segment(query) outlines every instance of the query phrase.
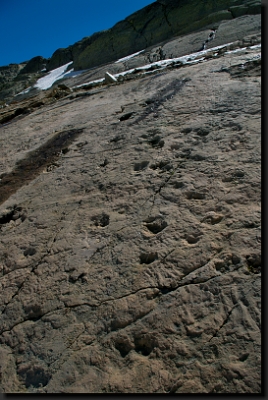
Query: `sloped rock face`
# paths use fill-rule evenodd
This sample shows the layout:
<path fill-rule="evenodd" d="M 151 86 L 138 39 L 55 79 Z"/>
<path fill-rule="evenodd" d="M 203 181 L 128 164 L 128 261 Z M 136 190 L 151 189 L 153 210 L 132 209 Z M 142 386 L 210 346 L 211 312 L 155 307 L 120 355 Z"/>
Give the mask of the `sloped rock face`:
<path fill-rule="evenodd" d="M 14 86 L 14 80 L 17 76 L 19 74 L 20 70 L 24 68 L 25 64 L 11 64 L 7 66 L 0 67 L 0 101 L 4 101 L 9 95 L 14 96 L 16 93 L 16 88 L 12 87 Z"/>
<path fill-rule="evenodd" d="M 260 48 L 249 47 L 200 59 L 196 65 L 169 68 L 138 77 L 134 73 L 130 80 L 89 90 L 87 94 L 76 92 L 54 104 L 45 103 L 28 115 L 21 115 L 0 128 L 2 154 L 0 176 L 0 250 L 1 254 L 0 299 L 0 390 L 11 393 L 260 393 L 260 282 L 261 278 L 260 227 Z"/>
<path fill-rule="evenodd" d="M 8 102 L 12 101 L 17 94 L 35 83 L 38 78 L 44 75 L 44 71 L 47 60 L 40 56 L 34 58 L 28 62 L 21 64 L 11 64 L 5 67 L 0 67 L 0 101 L 4 102 Z"/>
<path fill-rule="evenodd" d="M 119 58 L 151 46 L 175 36 L 184 35 L 191 32 L 200 30 L 205 27 L 218 27 L 220 21 L 229 20 L 243 15 L 252 14 L 260 14 L 261 6 L 261 1 L 250 1 L 224 0 L 215 2 L 194 0 L 181 2 L 180 0 L 164 1 L 160 0 L 153 3 L 131 15 L 124 20 L 119 22 L 112 28 L 93 35 L 65 49 L 59 49 L 53 54 L 48 68 L 51 70 L 70 61 L 74 61 L 74 68 L 78 70 L 89 68 L 115 60 Z"/>

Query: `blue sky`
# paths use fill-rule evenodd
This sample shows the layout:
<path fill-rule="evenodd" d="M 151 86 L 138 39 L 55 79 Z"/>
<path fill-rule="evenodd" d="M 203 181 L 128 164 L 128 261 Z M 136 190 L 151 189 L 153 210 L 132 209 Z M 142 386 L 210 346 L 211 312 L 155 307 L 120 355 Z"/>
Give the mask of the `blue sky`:
<path fill-rule="evenodd" d="M 39 0 L 0 0 L 0 35 L 1 39 L 0 58 L 0 66 L 26 61 L 38 55 L 48 58 L 59 48 L 68 46 L 95 32 L 110 28 L 118 22 L 134 12 L 154 2 L 154 0 Z"/>

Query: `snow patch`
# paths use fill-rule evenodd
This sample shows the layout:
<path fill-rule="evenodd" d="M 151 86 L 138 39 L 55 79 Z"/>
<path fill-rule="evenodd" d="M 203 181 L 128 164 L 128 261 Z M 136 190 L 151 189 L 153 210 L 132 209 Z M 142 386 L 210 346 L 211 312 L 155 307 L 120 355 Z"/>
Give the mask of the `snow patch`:
<path fill-rule="evenodd" d="M 72 61 L 62 66 L 51 71 L 45 76 L 37 80 L 37 81 L 34 86 L 36 88 L 43 90 L 45 90 L 49 88 L 53 85 L 55 81 L 62 78 L 69 73 L 69 70 L 66 74 L 65 71 L 67 70 L 68 66 L 72 64 L 74 62 Z"/>
<path fill-rule="evenodd" d="M 228 51 L 227 50 L 225 54 L 237 53 L 242 52 L 246 50 L 256 50 L 261 48 L 261 44 L 257 44 L 259 45 L 252 45 L 254 46 L 240 48 Z"/>
<path fill-rule="evenodd" d="M 141 71 L 141 72 L 148 73 L 153 69 L 163 69 L 172 64 L 181 63 L 182 65 L 187 64 L 189 65 L 204 61 L 205 57 L 204 57 L 207 53 L 214 52 L 233 43 L 228 43 L 223 45 L 222 45 L 201 51 L 196 52 L 187 55 L 169 59 L 157 61 L 143 66 L 121 72 L 113 75 L 117 77 L 126 75 Z M 86 87 L 85 86 L 98 84 L 104 82 L 104 78 L 92 81 L 76 86 L 74 87 L 76 88 Z"/>
<path fill-rule="evenodd" d="M 27 88 L 15 95 L 16 96 L 23 94 L 24 94 L 28 93 L 31 89 L 33 87 L 29 87 Z"/>
<path fill-rule="evenodd" d="M 113 75 L 117 78 L 120 76 L 141 72 L 145 74 L 149 73 L 153 70 L 161 70 L 166 68 L 167 66 L 177 64 L 188 65 L 192 65 L 204 61 L 207 54 L 211 54 L 216 57 L 218 55 L 217 51 L 223 48 L 227 47 L 234 42 L 231 42 L 226 44 L 218 46 L 175 58 L 157 61 L 143 66 L 121 72 Z M 73 71 L 73 69 L 67 72 L 65 72 L 67 68 L 72 62 L 67 64 L 52 71 L 45 77 L 39 79 L 34 87 L 38 87 L 42 89 L 50 87 L 55 81 L 64 77 L 71 77 L 77 75 L 85 71 Z M 105 78 L 95 80 L 91 81 L 75 86 L 75 88 L 80 88 L 88 86 L 96 86 L 104 82 Z M 114 63 L 122 62 L 139 54 L 145 50 L 141 51 L 133 54 L 118 60 Z M 251 49 L 254 50 L 261 48 L 261 44 L 252 46 L 248 47 L 247 46 L 247 50 Z M 226 51 L 227 54 L 234 53 L 245 49 L 238 49 L 233 50 L 229 51 Z M 261 57 L 258 54 L 257 57 Z"/>
<path fill-rule="evenodd" d="M 137 52 L 122 58 L 114 62 L 116 63 L 123 62 L 128 60 L 136 56 L 137 55 L 138 55 L 143 52 L 144 52 L 144 50 L 140 50 L 142 51 Z"/>
<path fill-rule="evenodd" d="M 105 78 L 100 78 L 102 79 L 99 79 L 85 83 L 75 86 L 75 88 L 79 88 L 84 87 L 88 85 L 94 84 L 98 84 L 104 82 L 105 80 Z"/>
<path fill-rule="evenodd" d="M 137 68 L 127 70 L 113 75 L 117 78 L 120 76 L 136 73 L 140 71 L 145 74 L 150 73 L 152 69 L 163 69 L 170 65 L 178 63 L 192 65 L 201 62 L 205 60 L 205 55 L 212 52 L 214 57 L 218 56 L 217 51 L 232 44 L 233 42 L 229 43 L 200 51 L 183 56 L 154 62 Z M 18 94 L 27 94 L 31 89 L 36 88 L 43 90 L 50 88 L 57 80 L 64 78 L 70 78 L 79 75 L 87 70 L 74 71 L 73 68 L 66 72 L 67 68 L 74 62 L 72 61 L 51 71 L 45 76 L 37 80 L 36 84 L 32 87 L 27 88 Z M 261 49 L 261 43 L 253 46 L 226 51 L 225 54 L 237 53 L 246 50 L 254 50 Z M 104 82 L 106 78 L 103 78 L 95 80 L 75 86 L 75 88 L 79 88 L 89 86 L 96 86 Z M 145 51 L 143 50 L 115 61 L 115 63 L 126 61 Z M 261 58 L 261 53 L 259 53 L 252 58 Z"/>
<path fill-rule="evenodd" d="M 74 68 L 71 69 L 62 75 L 59 79 L 66 78 L 72 78 L 77 76 L 87 71 L 87 70 L 74 71 Z"/>

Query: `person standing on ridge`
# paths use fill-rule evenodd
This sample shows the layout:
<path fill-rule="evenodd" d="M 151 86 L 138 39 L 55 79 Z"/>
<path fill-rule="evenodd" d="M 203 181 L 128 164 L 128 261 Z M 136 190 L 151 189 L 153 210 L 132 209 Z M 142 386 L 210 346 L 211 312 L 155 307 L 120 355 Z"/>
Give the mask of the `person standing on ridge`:
<path fill-rule="evenodd" d="M 211 31 L 208 36 L 208 39 L 205 41 L 208 42 L 214 40 L 214 39 L 216 35 L 216 29 L 211 29 Z"/>
<path fill-rule="evenodd" d="M 207 43 L 215 39 L 216 33 L 216 29 L 212 28 L 210 32 L 207 39 L 206 39 L 201 48 L 199 51 L 201 51 L 206 50 L 207 46 Z"/>

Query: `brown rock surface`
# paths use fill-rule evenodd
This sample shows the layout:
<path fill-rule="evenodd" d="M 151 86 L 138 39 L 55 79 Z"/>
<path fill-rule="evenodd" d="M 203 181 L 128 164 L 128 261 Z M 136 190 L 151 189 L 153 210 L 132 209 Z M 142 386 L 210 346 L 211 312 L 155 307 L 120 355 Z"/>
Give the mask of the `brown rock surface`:
<path fill-rule="evenodd" d="M 77 393 L 261 393 L 260 364 L 260 236 L 260 48 L 249 48 L 212 56 L 194 65 L 166 69 L 93 90 L 87 95 L 60 97 L 56 103 L 45 103 L 27 115 L 20 115 L 0 128 L 2 155 L 0 168 L 0 253 L 0 311 L 0 389 L 5 392 Z"/>

